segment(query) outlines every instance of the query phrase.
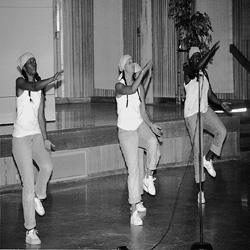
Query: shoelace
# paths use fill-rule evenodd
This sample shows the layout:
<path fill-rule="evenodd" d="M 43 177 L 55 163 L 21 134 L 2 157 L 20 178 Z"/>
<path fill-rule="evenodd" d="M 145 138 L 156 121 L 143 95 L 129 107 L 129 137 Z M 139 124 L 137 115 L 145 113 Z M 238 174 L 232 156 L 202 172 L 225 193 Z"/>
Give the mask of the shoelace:
<path fill-rule="evenodd" d="M 136 205 L 139 206 L 144 207 L 143 204 L 143 202 L 140 202 Z"/>
<path fill-rule="evenodd" d="M 156 179 L 157 178 L 154 178 L 150 179 L 147 180 L 154 182 Z"/>
<path fill-rule="evenodd" d="M 208 164 L 208 168 L 213 168 L 213 161 L 211 160 L 208 162 L 211 164 Z"/>
<path fill-rule="evenodd" d="M 28 230 L 28 234 L 33 230 L 33 234 L 39 235 L 38 234 L 38 230 L 37 229 L 30 229 L 32 230 Z"/>

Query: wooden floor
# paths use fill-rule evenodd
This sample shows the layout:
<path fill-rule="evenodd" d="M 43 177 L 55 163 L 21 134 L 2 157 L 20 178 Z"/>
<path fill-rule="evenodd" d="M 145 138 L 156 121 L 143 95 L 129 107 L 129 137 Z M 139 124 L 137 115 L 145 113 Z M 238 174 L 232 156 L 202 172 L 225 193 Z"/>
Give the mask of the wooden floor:
<path fill-rule="evenodd" d="M 23 226 L 23 213 L 21 199 L 21 187 L 13 189 L 0 189 L 1 225 L 1 234 L 0 245 L 1 249 L 115 249 L 141 249 L 145 250 L 154 249 L 170 249 L 183 250 L 190 249 L 195 242 L 200 242 L 203 236 L 203 241 L 210 243 L 213 249 L 220 250 L 224 249 L 231 250 L 250 250 L 249 225 L 250 157 L 243 157 L 238 160 L 222 161 L 214 163 L 217 174 L 216 178 L 212 178 L 207 174 L 205 189 L 206 204 L 200 207 L 197 203 L 197 188 L 194 182 L 194 173 L 191 165 L 173 168 L 161 168 L 156 173 L 156 187 L 157 193 L 154 197 L 144 192 L 143 201 L 148 211 L 142 215 L 144 226 L 130 226 L 130 211 L 128 203 L 127 178 L 126 174 L 119 174 L 110 176 L 54 183 L 50 183 L 48 187 L 48 196 L 44 204 L 46 212 L 45 216 L 41 217 L 37 215 L 37 227 L 42 244 L 38 246 L 25 245 L 25 230 Z M 84 126 L 116 125 L 116 108 L 113 102 L 101 104 L 94 103 L 85 104 L 57 105 L 56 110 L 56 122 L 48 124 L 49 130 L 77 128 Z M 155 122 L 164 120 L 183 119 L 183 106 L 172 103 L 158 105 L 151 105 L 147 107 L 150 115 Z"/>

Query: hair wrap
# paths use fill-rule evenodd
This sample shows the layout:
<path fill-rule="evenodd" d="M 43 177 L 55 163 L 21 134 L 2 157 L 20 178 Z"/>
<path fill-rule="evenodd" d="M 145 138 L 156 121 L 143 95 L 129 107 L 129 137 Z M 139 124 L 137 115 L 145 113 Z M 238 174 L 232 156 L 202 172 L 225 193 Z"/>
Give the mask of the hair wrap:
<path fill-rule="evenodd" d="M 18 67 L 20 67 L 21 71 L 22 69 L 25 64 L 29 59 L 34 57 L 35 56 L 31 53 L 29 52 L 27 52 L 25 53 L 19 57 L 18 62 L 17 60 Z"/>
<path fill-rule="evenodd" d="M 189 60 L 191 58 L 193 54 L 198 53 L 196 52 L 200 53 L 200 49 L 197 47 L 191 47 L 189 51 Z"/>
<path fill-rule="evenodd" d="M 120 59 L 118 66 L 119 66 L 119 70 L 122 71 L 124 70 L 125 65 L 128 60 L 132 58 L 130 55 L 123 55 Z"/>

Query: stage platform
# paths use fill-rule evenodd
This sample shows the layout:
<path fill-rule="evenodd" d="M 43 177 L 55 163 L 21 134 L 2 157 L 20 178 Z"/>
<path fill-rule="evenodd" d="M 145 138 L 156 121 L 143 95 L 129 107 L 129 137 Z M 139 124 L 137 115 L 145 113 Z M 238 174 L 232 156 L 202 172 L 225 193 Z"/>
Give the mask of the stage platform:
<path fill-rule="evenodd" d="M 50 181 L 61 181 L 70 179 L 91 177 L 96 176 L 102 176 L 119 173 L 126 171 L 126 167 L 118 144 L 116 120 L 117 118 L 115 101 L 113 99 L 103 102 L 72 103 L 56 104 L 56 121 L 47 123 L 48 133 L 48 137 L 56 146 L 56 151 L 51 153 L 54 164 L 54 170 Z M 191 146 L 184 122 L 183 115 L 183 106 L 170 101 L 168 102 L 153 104 L 147 104 L 147 110 L 149 115 L 153 121 L 161 126 L 163 130 L 163 142 L 160 146 L 161 154 L 160 162 L 158 167 L 168 167 L 181 166 L 192 162 L 190 156 L 191 150 Z M 1 153 L 0 157 L 1 165 L 1 187 L 7 187 L 10 185 L 20 184 L 20 179 L 12 157 L 11 148 L 12 131 L 13 125 L 1 126 Z M 240 124 L 242 119 L 249 119 L 249 108 L 245 113 L 228 115 L 224 114 L 218 114 L 224 123 L 228 131 L 220 161 L 239 158 L 240 154 Z M 208 150 L 207 146 L 211 139 L 211 135 L 205 134 L 205 150 Z M 233 107 L 240 107 L 247 104 L 240 102 L 235 102 Z M 141 150 L 141 161 L 143 165 L 143 153 Z"/>

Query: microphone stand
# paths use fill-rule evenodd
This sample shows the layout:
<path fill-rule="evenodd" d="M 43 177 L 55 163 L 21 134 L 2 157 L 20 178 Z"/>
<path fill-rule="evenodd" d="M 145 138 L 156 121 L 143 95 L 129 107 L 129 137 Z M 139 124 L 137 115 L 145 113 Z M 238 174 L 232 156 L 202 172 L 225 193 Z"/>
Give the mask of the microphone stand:
<path fill-rule="evenodd" d="M 202 153 L 201 138 L 203 135 L 202 131 L 201 130 L 201 114 L 200 110 L 201 94 L 201 90 L 200 92 L 201 85 L 199 71 L 197 76 L 198 88 L 198 119 L 199 139 L 199 200 L 200 202 L 198 204 L 199 209 L 200 225 L 200 242 L 198 242 L 194 243 L 191 247 L 191 250 L 213 250 L 212 246 L 208 243 L 203 241 L 203 212 L 205 204 L 203 204 L 201 203 L 202 199 L 202 188 L 201 181 L 203 164 L 202 157 L 201 158 Z"/>

